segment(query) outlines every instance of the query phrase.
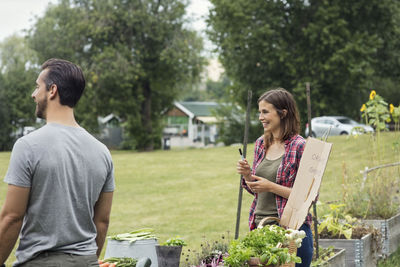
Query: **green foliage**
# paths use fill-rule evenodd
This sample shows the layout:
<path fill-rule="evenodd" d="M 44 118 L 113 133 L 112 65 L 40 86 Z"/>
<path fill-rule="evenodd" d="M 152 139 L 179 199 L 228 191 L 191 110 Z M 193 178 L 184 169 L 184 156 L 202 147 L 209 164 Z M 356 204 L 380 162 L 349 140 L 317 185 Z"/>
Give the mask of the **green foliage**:
<path fill-rule="evenodd" d="M 391 115 L 396 124 L 398 108 L 396 108 L 391 103 L 388 109 L 388 103 L 372 89 L 368 101 L 362 105 L 361 110 L 367 124 L 371 125 L 377 130 L 375 134 L 369 136 L 372 145 L 369 152 L 373 159 L 368 163 L 373 165 L 367 166 L 361 172 L 364 177 L 354 177 L 348 178 L 345 171 L 343 176 L 344 186 L 344 200 L 347 205 L 346 210 L 354 216 L 361 218 L 380 218 L 387 219 L 394 215 L 398 212 L 399 198 L 399 194 L 396 189 L 399 183 L 399 168 L 387 167 L 381 170 L 382 164 L 387 163 L 384 156 L 385 152 L 385 148 L 382 144 L 381 132 L 387 130 L 386 125 L 391 120 L 390 115 Z M 397 141 L 395 138 L 392 148 L 395 153 L 390 157 L 391 163 L 395 160 L 400 159 L 398 151 Z M 368 171 L 370 167 L 380 167 L 376 170 Z M 394 136 L 397 137 L 397 131 Z"/>
<path fill-rule="evenodd" d="M 99 1 L 89 0 L 77 0 L 73 1 L 63 0 L 59 4 L 50 6 L 43 17 L 39 18 L 31 31 L 30 44 L 38 53 L 40 62 L 51 57 L 62 57 L 83 66 L 87 79 L 87 90 L 77 109 L 77 116 L 82 125 L 90 129 L 95 128 L 97 115 L 106 115 L 112 112 L 125 121 L 125 140 L 124 147 L 130 149 L 151 150 L 160 144 L 162 125 L 162 113 L 172 105 L 182 87 L 196 82 L 204 62 L 200 53 L 202 49 L 202 40 L 195 32 L 184 28 L 185 1 L 165 0 L 161 1 L 151 0 L 140 1 L 104 0 Z"/>
<path fill-rule="evenodd" d="M 218 264 L 223 261 L 223 256 L 227 254 L 229 247 L 230 239 L 228 231 L 227 236 L 221 235 L 219 239 L 213 241 L 209 241 L 204 237 L 202 242 L 200 245 L 200 249 L 199 251 L 188 249 L 181 254 L 184 256 L 186 265 L 184 266 L 192 266 L 190 267 L 197 266 L 202 266 L 205 264 L 212 264 L 213 262 Z"/>
<path fill-rule="evenodd" d="M 301 259 L 294 254 L 290 254 L 288 247 L 281 247 L 282 244 L 288 244 L 288 240 L 286 236 L 289 233 L 284 229 L 275 225 L 272 225 L 256 229 L 250 232 L 241 240 L 233 240 L 230 244 L 228 252 L 229 256 L 225 258 L 225 262 L 232 267 L 241 267 L 252 257 L 259 257 L 261 262 L 265 262 L 267 264 L 279 265 L 291 262 L 301 262 Z"/>
<path fill-rule="evenodd" d="M 236 100 L 245 107 L 247 89 L 253 90 L 254 95 L 260 96 L 268 88 L 283 87 L 295 94 L 303 122 L 306 117 L 306 97 L 305 82 L 311 82 L 311 98 L 313 102 L 313 116 L 332 114 L 341 114 L 359 118 L 358 110 L 354 107 L 360 106 L 362 97 L 367 95 L 367 88 L 382 86 L 382 80 L 388 80 L 398 85 L 399 75 L 399 39 L 392 36 L 399 36 L 399 2 L 394 0 L 366 0 L 351 2 L 321 0 L 259 1 L 251 2 L 244 0 L 231 1 L 225 0 L 212 0 L 213 7 L 210 12 L 208 22 L 211 27 L 209 31 L 210 39 L 217 44 L 217 51 L 228 76 L 232 81 Z"/>
<path fill-rule="evenodd" d="M 2 86 L 4 82 L 3 81 L 3 77 L 1 73 L 0 74 L 0 127 L 0 151 L 2 151 L 11 149 L 12 145 L 13 139 L 11 136 L 12 130 L 13 130 L 12 125 L 12 119 L 9 113 L 11 111 L 8 107 L 8 102 L 6 97 L 4 88 Z"/>
<path fill-rule="evenodd" d="M 252 248 L 247 247 L 238 240 L 232 240 L 230 244 L 228 252 L 229 256 L 225 258 L 225 263 L 229 264 L 228 265 L 228 266 L 235 267 L 235 266 L 239 267 L 243 266 L 246 261 L 247 261 L 255 254 Z"/>
<path fill-rule="evenodd" d="M 327 248 L 319 247 L 319 257 L 317 260 L 315 257 L 315 252 L 313 255 L 313 259 L 311 265 L 311 267 L 318 267 L 329 266 L 327 261 L 332 257 L 335 255 L 334 249 L 336 249 L 332 246 L 330 246 Z"/>
<path fill-rule="evenodd" d="M 396 107 L 392 104 L 390 104 L 390 112 L 394 122 L 397 124 L 396 130 L 399 131 L 398 126 L 400 119 L 400 105 L 397 107 Z"/>
<path fill-rule="evenodd" d="M 352 235 L 353 226 L 352 224 L 357 220 L 348 215 L 344 214 L 343 210 L 344 204 L 334 205 L 336 204 L 329 204 L 330 212 L 323 216 L 323 221 L 319 224 L 318 232 L 321 233 L 325 230 L 333 237 L 339 237 L 343 236 L 347 239 L 351 239 Z"/>
<path fill-rule="evenodd" d="M 17 36 L 13 35 L 3 41 L 0 45 L 0 122 L 0 150 L 6 150 L 11 148 L 16 136 L 11 136 L 16 130 L 28 125 L 32 125 L 35 121 L 35 106 L 34 102 L 30 96 L 33 91 L 38 71 L 35 66 L 36 56 L 34 52 L 28 46 L 25 39 Z"/>
<path fill-rule="evenodd" d="M 388 219 L 398 213 L 400 204 L 399 199 L 400 196 L 398 191 L 399 183 L 399 168 L 394 167 L 382 169 L 369 173 L 366 182 L 358 176 L 350 177 L 345 177 L 343 186 L 344 196 L 344 201 L 346 204 L 346 212 L 357 218 L 370 219 Z"/>
<path fill-rule="evenodd" d="M 187 245 L 185 241 L 182 238 L 178 237 L 174 237 L 176 238 L 171 238 L 166 241 L 163 243 L 161 244 L 164 246 L 185 246 Z"/>
<path fill-rule="evenodd" d="M 385 259 L 379 260 L 377 266 L 380 267 L 398 267 L 400 262 L 400 247 L 398 247 L 398 249 L 392 254 L 387 258 Z"/>
<path fill-rule="evenodd" d="M 381 96 L 376 94 L 375 90 L 371 90 L 369 101 L 364 104 L 366 105 L 362 107 L 363 111 L 363 116 L 368 124 L 373 126 L 376 131 L 380 131 L 387 130 L 385 122 L 390 122 L 390 114 L 388 109 L 388 105 Z"/>
<path fill-rule="evenodd" d="M 218 140 L 223 142 L 226 145 L 230 145 L 236 143 L 242 143 L 244 139 L 244 134 L 246 115 L 246 111 L 242 109 L 239 105 L 235 104 L 226 104 L 222 103 L 216 110 L 214 114 L 218 119 L 218 126 L 219 130 L 218 135 Z M 250 115 L 250 119 L 248 139 L 249 143 L 254 141 L 263 134 L 262 124 L 258 121 L 251 119 L 257 117 L 254 115 Z M 251 112 L 252 114 L 255 112 Z"/>
<path fill-rule="evenodd" d="M 206 90 L 211 99 L 216 100 L 216 101 L 226 99 L 226 94 L 229 92 L 230 88 L 230 82 L 229 78 L 225 75 L 223 75 L 220 79 L 219 81 L 207 80 L 206 85 Z"/>

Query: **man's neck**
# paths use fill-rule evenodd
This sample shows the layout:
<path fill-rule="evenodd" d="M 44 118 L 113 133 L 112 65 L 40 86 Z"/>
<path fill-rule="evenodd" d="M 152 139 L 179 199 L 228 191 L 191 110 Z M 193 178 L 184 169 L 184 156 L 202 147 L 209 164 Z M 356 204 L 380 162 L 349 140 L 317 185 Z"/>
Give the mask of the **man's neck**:
<path fill-rule="evenodd" d="M 49 109 L 47 110 L 46 121 L 48 123 L 55 123 L 63 125 L 75 127 L 79 127 L 79 125 L 76 121 L 74 115 L 73 109 L 67 106 L 62 106 L 55 109 Z"/>

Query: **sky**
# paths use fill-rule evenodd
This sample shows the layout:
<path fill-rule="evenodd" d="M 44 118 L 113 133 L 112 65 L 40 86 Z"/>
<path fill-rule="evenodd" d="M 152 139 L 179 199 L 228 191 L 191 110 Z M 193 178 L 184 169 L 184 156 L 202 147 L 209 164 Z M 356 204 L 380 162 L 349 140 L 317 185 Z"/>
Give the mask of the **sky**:
<path fill-rule="evenodd" d="M 49 2 L 56 3 L 56 0 L 0 0 L 0 41 L 4 40 L 4 38 L 9 36 L 15 33 L 23 34 L 22 30 L 28 28 L 32 25 L 34 17 L 43 14 Z"/>
<path fill-rule="evenodd" d="M 42 16 L 46 8 L 49 3 L 57 3 L 59 0 L 0 0 L 0 41 L 4 40 L 4 38 L 16 33 L 23 35 L 23 29 L 28 29 L 33 23 L 35 16 Z M 193 19 L 193 28 L 199 31 L 202 37 L 205 38 L 204 30 L 206 29 L 205 17 L 208 13 L 208 10 L 211 5 L 209 0 L 192 0 L 187 10 L 188 16 Z"/>
<path fill-rule="evenodd" d="M 22 36 L 24 35 L 24 29 L 29 29 L 33 24 L 35 20 L 35 17 L 43 15 L 48 5 L 58 3 L 58 0 L 0 0 L 0 42 L 12 34 L 16 33 Z M 211 6 L 210 0 L 189 0 L 191 1 L 187 9 L 187 15 L 191 22 L 191 27 L 199 32 L 204 41 L 204 55 L 211 60 L 209 69 L 207 67 L 207 76 L 214 80 L 218 80 L 223 70 L 215 58 L 217 57 L 211 52 L 214 46 L 212 44 L 208 39 L 205 32 L 206 26 L 205 20 L 209 9 Z"/>

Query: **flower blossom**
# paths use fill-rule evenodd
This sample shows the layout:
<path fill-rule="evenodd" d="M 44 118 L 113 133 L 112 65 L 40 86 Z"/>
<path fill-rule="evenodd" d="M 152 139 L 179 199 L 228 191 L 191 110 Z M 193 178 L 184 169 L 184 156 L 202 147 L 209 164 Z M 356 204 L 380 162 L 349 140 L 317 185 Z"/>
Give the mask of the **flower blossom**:
<path fill-rule="evenodd" d="M 372 90 L 370 94 L 370 100 L 373 100 L 375 98 L 376 94 L 375 90 Z"/>

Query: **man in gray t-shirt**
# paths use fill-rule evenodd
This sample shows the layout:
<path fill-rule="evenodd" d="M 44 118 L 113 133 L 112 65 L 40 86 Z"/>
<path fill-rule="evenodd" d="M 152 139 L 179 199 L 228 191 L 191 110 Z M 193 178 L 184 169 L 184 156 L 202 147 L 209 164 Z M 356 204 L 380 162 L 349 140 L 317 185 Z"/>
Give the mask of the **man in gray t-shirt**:
<path fill-rule="evenodd" d="M 7 196 L 0 215 L 0 265 L 6 261 L 20 233 L 20 241 L 16 252 L 17 262 L 13 265 L 26 267 L 33 266 L 45 266 L 49 263 L 59 266 L 98 266 L 97 259 L 103 246 L 108 226 L 114 187 L 113 163 L 108 149 L 77 124 L 74 117 L 73 108 L 82 94 L 85 84 L 81 69 L 69 61 L 51 59 L 42 64 L 42 70 L 36 82 L 37 86 L 32 96 L 36 103 L 36 116 L 47 120 L 47 125 L 17 140 L 13 149 L 8 170 L 4 180 L 8 185 Z"/>

